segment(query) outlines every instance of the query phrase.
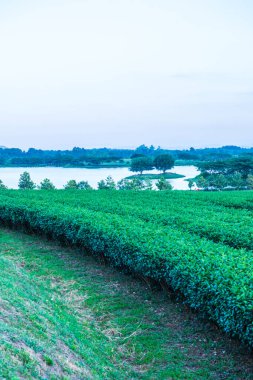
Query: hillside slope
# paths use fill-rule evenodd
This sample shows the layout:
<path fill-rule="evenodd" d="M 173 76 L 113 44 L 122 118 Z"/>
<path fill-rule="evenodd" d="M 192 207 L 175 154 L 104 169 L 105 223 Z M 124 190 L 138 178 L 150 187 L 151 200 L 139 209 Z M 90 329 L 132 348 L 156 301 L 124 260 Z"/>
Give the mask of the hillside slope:
<path fill-rule="evenodd" d="M 0 278 L 1 300 L 0 339 L 0 377 L 6 379 L 165 379 L 252 379 L 252 357 L 246 353 L 245 348 L 225 337 L 206 321 L 202 321 L 190 311 L 172 301 L 162 292 L 153 292 L 140 282 L 130 276 L 126 276 L 96 261 L 91 257 L 36 237 L 1 229 L 0 234 Z"/>

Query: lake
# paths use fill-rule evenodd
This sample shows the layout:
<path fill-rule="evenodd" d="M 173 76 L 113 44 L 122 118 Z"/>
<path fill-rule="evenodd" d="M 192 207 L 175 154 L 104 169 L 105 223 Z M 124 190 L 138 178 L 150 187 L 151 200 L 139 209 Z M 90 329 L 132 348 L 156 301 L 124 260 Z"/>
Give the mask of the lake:
<path fill-rule="evenodd" d="M 17 189 L 18 187 L 19 175 L 25 171 L 29 172 L 33 181 L 38 185 L 45 178 L 49 178 L 57 188 L 63 188 L 67 181 L 71 179 L 78 181 L 87 180 L 92 187 L 97 188 L 97 184 L 101 179 L 105 179 L 110 174 L 116 183 L 123 178 L 132 174 L 128 168 L 100 168 L 96 169 L 78 168 L 39 167 L 26 168 L 14 167 L 9 168 L 0 168 L 0 178 L 7 187 Z M 199 172 L 195 166 L 177 166 L 169 171 L 172 172 L 185 175 L 185 178 L 181 178 L 169 180 L 175 190 L 188 190 L 188 183 L 184 179 L 195 177 Z M 159 172 L 154 170 L 147 173 L 152 173 L 154 174 Z"/>

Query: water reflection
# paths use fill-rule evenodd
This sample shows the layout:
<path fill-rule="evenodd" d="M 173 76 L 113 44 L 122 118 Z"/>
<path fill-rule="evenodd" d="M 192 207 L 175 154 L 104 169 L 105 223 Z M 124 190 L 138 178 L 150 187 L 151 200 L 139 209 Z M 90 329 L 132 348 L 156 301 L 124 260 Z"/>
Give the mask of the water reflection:
<path fill-rule="evenodd" d="M 97 188 L 97 184 L 101 179 L 105 179 L 107 176 L 111 175 L 116 182 L 132 174 L 128 168 L 101 168 L 97 169 L 69 168 L 60 168 L 50 167 L 36 168 L 0 168 L 0 179 L 10 188 L 18 188 L 19 175 L 25 171 L 29 172 L 33 181 L 38 185 L 45 178 L 49 178 L 57 188 L 63 188 L 67 181 L 74 178 L 77 181 L 88 181 L 92 187 Z M 192 166 L 177 166 L 169 172 L 172 172 L 185 175 L 187 177 L 170 180 L 170 182 L 175 190 L 188 190 L 188 182 L 184 179 L 195 177 L 198 173 L 196 167 Z M 158 173 L 158 171 L 154 170 L 147 173 Z"/>

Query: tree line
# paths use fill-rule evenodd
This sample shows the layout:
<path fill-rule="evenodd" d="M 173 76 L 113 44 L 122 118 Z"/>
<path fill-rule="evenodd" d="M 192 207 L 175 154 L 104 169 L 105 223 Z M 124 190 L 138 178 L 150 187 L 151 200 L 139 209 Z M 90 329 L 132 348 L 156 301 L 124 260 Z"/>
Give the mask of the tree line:
<path fill-rule="evenodd" d="M 189 187 L 192 188 L 196 184 L 200 188 L 206 190 L 212 190 L 235 189 L 239 190 L 248 189 L 253 189 L 253 158 L 245 156 L 236 157 L 225 160 L 221 160 L 212 162 L 205 162 L 197 164 L 200 171 L 202 173 L 193 180 L 189 181 Z"/>
<path fill-rule="evenodd" d="M 98 182 L 98 190 L 153 190 L 153 182 L 147 179 L 143 180 L 138 178 L 128 179 L 124 178 L 116 183 L 110 175 L 105 179 L 103 179 Z M 19 179 L 18 186 L 19 190 L 36 190 L 34 189 L 51 191 L 57 189 L 53 183 L 50 179 L 46 178 L 37 186 L 31 178 L 30 173 L 26 171 L 21 174 Z M 73 179 L 67 182 L 64 186 L 64 190 L 96 190 L 86 181 L 81 181 L 79 182 Z M 155 184 L 158 190 L 172 190 L 171 184 L 164 177 L 160 177 Z M 0 190 L 4 190 L 8 189 L 1 179 L 0 182 Z"/>
<path fill-rule="evenodd" d="M 164 154 L 169 154 L 176 160 L 181 162 L 185 161 L 189 163 L 207 161 L 225 160 L 234 157 L 245 155 L 253 156 L 253 148 L 247 149 L 235 146 L 226 146 L 218 148 L 212 148 L 196 149 L 193 147 L 181 150 L 175 149 L 164 149 L 160 147 L 148 146 L 143 144 L 135 149 L 122 149 L 100 148 L 88 149 L 75 147 L 71 150 L 44 150 L 31 148 L 26 151 L 17 148 L 8 148 L 0 147 L 0 166 L 36 166 L 75 167 L 81 167 L 105 165 L 128 165 L 127 161 L 136 157 L 145 156 L 154 159 L 158 156 Z"/>

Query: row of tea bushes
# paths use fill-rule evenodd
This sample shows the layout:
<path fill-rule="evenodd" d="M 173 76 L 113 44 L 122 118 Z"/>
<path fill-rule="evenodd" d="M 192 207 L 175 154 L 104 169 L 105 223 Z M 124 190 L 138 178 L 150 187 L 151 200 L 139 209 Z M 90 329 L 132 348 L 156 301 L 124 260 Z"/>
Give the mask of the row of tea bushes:
<path fill-rule="evenodd" d="M 173 228 L 157 223 L 148 222 L 131 214 L 108 213 L 102 210 L 98 211 L 82 207 L 78 207 L 78 192 L 72 192 L 65 204 L 57 202 L 62 196 L 62 191 L 55 191 L 49 196 L 45 196 L 40 192 L 32 192 L 33 196 L 29 196 L 29 192 L 17 191 L 11 192 L 5 191 L 0 196 L 0 218 L 3 223 L 17 227 L 22 227 L 29 231 L 46 235 L 52 238 L 84 249 L 95 255 L 102 255 L 114 265 L 120 268 L 160 282 L 165 282 L 184 298 L 189 306 L 204 313 L 217 323 L 223 330 L 245 341 L 253 347 L 253 258 L 252 251 L 244 249 L 234 249 L 221 243 L 215 243 L 205 238 L 181 229 Z M 146 196 L 138 198 L 140 202 L 139 207 L 145 209 Z M 149 194 L 149 200 L 156 201 L 156 196 L 152 199 L 153 192 Z M 121 209 L 125 209 L 123 199 L 127 199 L 127 193 L 122 200 Z M 115 192 L 109 194 L 113 204 Z M 70 201 L 71 196 L 76 203 L 74 208 Z M 182 209 L 184 207 L 183 202 L 179 195 Z M 116 204 L 121 201 L 115 198 Z M 95 203 L 99 200 L 94 198 Z"/>

